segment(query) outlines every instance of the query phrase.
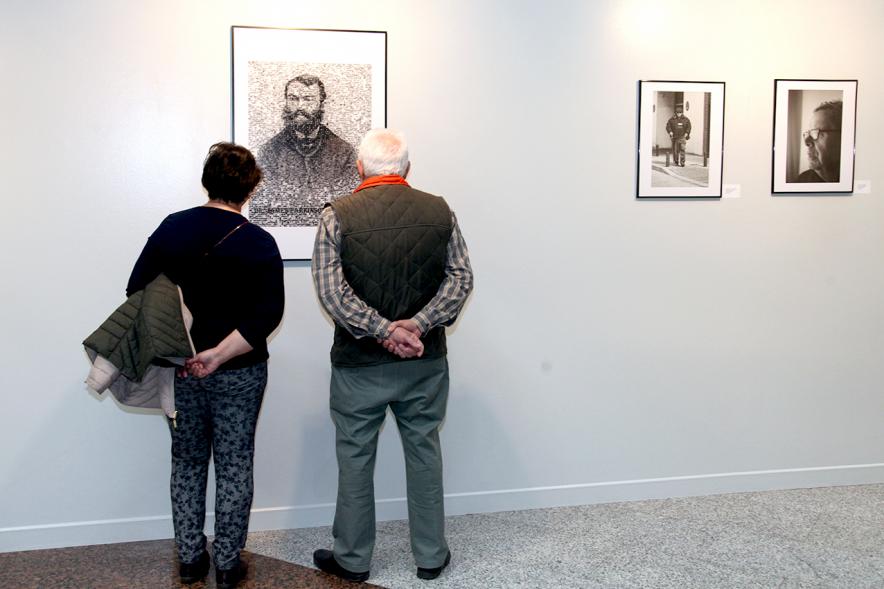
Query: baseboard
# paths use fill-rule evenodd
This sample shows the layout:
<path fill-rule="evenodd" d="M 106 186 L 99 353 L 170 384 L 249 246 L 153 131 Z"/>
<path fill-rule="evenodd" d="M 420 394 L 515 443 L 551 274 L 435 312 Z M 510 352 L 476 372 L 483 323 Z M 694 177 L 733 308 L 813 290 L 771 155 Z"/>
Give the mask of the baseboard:
<path fill-rule="evenodd" d="M 454 515 L 594 504 L 735 493 L 884 483 L 884 463 L 877 464 L 723 473 L 606 482 L 446 495 L 446 515 Z"/>
<path fill-rule="evenodd" d="M 173 537 L 171 515 L 72 522 L 27 526 L 0 528 L 0 552 L 6 552 L 124 542 L 164 539 Z"/>
<path fill-rule="evenodd" d="M 874 464 L 759 471 L 698 475 L 541 487 L 446 494 L 446 511 L 447 515 L 457 515 L 654 499 L 804 488 L 884 483 L 884 463 Z M 172 538 L 171 515 L 148 517 L 0 528 L 0 552 Z M 253 509 L 251 516 L 250 531 L 260 531 L 312 527 L 330 525 L 334 514 L 334 503 Z M 407 515 L 405 498 L 378 500 L 376 510 L 378 521 L 404 519 Z M 206 524 L 207 530 L 212 530 L 215 518 L 209 513 Z"/>

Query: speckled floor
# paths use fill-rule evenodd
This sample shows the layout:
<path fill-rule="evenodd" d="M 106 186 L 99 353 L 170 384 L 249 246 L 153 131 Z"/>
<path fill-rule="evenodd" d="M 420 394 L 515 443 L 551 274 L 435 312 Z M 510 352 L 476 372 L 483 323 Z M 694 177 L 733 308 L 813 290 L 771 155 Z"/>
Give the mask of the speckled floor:
<path fill-rule="evenodd" d="M 391 588 L 556 588 L 767 588 L 788 589 L 807 588 L 884 589 L 884 484 L 874 485 L 738 494 L 460 516 L 447 519 L 447 533 L 453 556 L 451 566 L 434 582 L 416 579 L 404 520 L 378 524 L 378 539 L 369 581 Z M 313 549 L 331 546 L 330 527 L 250 533 L 248 550 L 310 567 Z"/>
<path fill-rule="evenodd" d="M 370 582 L 392 589 L 505 588 L 680 588 L 811 588 L 884 589 L 884 484 L 741 494 L 457 516 L 447 519 L 448 538 L 453 554 L 452 563 L 436 581 L 417 580 L 408 542 L 406 521 L 380 523 Z M 0 588 L 154 588 L 179 587 L 173 540 L 153 541 L 0 554 Z M 251 533 L 244 558 L 251 568 L 242 589 L 265 588 L 361 587 L 321 573 L 312 568 L 312 550 L 331 545 L 330 527 Z M 191 585 L 194 589 L 215 588 L 213 570 L 205 582 Z"/>

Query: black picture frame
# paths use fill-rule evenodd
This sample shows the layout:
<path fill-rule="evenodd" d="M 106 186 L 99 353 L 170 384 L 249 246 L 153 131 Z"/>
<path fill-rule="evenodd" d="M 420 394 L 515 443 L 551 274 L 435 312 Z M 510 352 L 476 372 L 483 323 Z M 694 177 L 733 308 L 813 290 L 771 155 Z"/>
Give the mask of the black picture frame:
<path fill-rule="evenodd" d="M 855 146 L 858 79 L 774 79 L 774 92 L 771 189 L 772 194 L 853 194 L 855 178 Z"/>
<path fill-rule="evenodd" d="M 645 80 L 639 81 L 638 96 L 636 197 L 659 199 L 713 199 L 722 197 L 725 94 L 725 82 Z M 677 119 L 670 124 L 679 109 L 687 124 Z"/>

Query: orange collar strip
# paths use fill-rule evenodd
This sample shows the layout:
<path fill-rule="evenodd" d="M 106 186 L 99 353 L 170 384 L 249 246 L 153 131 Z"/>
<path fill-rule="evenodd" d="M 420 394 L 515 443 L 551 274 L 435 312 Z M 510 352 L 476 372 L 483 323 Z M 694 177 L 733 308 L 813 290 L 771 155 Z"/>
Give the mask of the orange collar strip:
<path fill-rule="evenodd" d="M 383 185 L 399 185 L 410 186 L 401 175 L 389 174 L 391 175 L 382 175 L 366 178 L 353 192 L 355 193 L 365 189 Z"/>

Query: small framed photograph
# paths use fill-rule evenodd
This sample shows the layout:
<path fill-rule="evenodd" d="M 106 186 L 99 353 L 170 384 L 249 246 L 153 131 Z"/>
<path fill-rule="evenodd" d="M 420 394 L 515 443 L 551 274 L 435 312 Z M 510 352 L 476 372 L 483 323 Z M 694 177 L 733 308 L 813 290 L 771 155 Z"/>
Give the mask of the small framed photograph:
<path fill-rule="evenodd" d="M 637 198 L 721 198 L 724 122 L 725 82 L 656 81 L 639 81 L 638 153 L 637 162 Z"/>
<path fill-rule="evenodd" d="M 854 154 L 856 119 L 857 80 L 810 80 L 776 79 L 774 93 L 774 124 L 773 135 L 772 192 L 776 194 L 795 193 L 852 193 L 854 184 Z"/>
<path fill-rule="evenodd" d="M 284 260 L 310 260 L 319 215 L 324 204 L 351 192 L 360 183 L 355 163 L 358 143 L 368 130 L 386 125 L 386 32 L 333 30 L 263 28 L 235 26 L 231 28 L 232 51 L 232 108 L 233 140 L 253 151 L 264 175 L 245 211 L 250 221 L 270 231 L 278 244 Z"/>

